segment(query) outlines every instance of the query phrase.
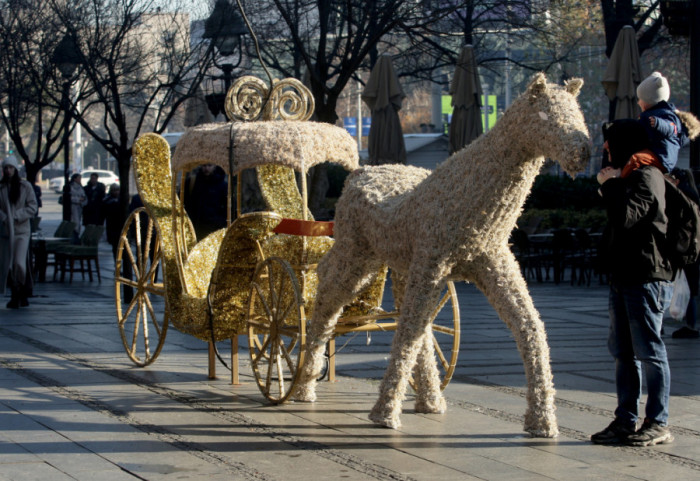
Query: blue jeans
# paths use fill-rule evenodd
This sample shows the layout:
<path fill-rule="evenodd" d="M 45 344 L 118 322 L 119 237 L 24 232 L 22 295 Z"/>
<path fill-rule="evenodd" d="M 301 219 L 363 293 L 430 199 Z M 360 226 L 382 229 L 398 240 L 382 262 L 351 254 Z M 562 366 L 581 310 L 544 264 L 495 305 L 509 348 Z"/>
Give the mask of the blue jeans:
<path fill-rule="evenodd" d="M 609 310 L 611 320 L 608 347 L 616 362 L 616 381 L 618 404 L 615 414 L 617 419 L 630 424 L 637 422 L 639 402 L 642 395 L 642 364 L 644 367 L 648 394 L 645 414 L 647 419 L 666 426 L 668 419 L 668 409 L 670 390 L 670 371 L 665 346 L 661 337 L 663 314 L 670 304 L 673 289 L 670 281 L 655 281 L 643 284 L 625 285 L 613 282 L 610 289 Z"/>

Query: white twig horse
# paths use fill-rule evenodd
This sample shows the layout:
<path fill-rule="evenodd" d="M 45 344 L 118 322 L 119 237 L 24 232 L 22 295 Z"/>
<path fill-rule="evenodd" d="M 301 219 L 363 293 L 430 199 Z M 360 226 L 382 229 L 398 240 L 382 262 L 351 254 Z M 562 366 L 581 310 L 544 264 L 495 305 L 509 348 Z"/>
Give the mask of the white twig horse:
<path fill-rule="evenodd" d="M 299 400 L 315 401 L 316 378 L 321 369 L 325 343 L 329 340 L 340 312 L 370 281 L 383 262 L 390 266 L 401 304 L 400 315 L 388 366 L 380 388 L 380 396 L 370 414 L 370 419 L 378 424 L 394 428 L 401 426 L 399 416 L 409 377 L 414 366 L 417 386 L 416 412 L 445 412 L 428 318 L 438 301 L 441 290 L 449 280 L 470 280 L 481 290 L 513 333 L 524 363 L 528 386 L 525 430 L 535 436 L 552 437 L 558 434 L 548 347 L 544 326 L 534 306 L 519 267 L 508 245 L 508 239 L 545 157 L 556 159 L 569 174 L 574 175 L 583 170 L 589 160 L 590 138 L 576 98 L 583 82 L 579 79 L 571 80 L 563 87 L 547 83 L 544 74 L 537 74 L 523 95 L 516 100 L 492 130 L 449 158 L 431 173 L 427 170 L 397 165 L 370 167 L 357 170 L 348 179 L 336 210 L 335 244 L 318 266 L 319 284 L 309 337 L 307 356 L 295 396 Z"/>

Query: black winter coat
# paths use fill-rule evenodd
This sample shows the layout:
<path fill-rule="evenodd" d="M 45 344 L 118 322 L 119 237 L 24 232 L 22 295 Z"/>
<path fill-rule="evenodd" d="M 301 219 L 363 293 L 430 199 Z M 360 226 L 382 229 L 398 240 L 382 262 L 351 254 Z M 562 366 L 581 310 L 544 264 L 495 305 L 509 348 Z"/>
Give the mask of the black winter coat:
<path fill-rule="evenodd" d="M 613 178 L 604 183 L 600 189 L 608 217 L 608 226 L 606 238 L 602 244 L 604 266 L 611 275 L 613 281 L 625 284 L 638 284 L 652 281 L 673 279 L 673 269 L 666 253 L 665 240 L 668 220 L 665 211 L 665 183 L 663 175 L 657 167 L 645 166 L 634 171 L 625 178 Z"/>

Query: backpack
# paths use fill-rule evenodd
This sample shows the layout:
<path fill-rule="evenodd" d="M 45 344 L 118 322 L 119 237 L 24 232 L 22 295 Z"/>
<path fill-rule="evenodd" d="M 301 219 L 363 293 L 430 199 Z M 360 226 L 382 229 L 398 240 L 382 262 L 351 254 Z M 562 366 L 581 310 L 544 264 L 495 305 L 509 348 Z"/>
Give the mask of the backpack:
<path fill-rule="evenodd" d="M 697 261 L 700 254 L 700 207 L 683 192 L 669 179 L 665 178 L 666 191 L 665 195 L 666 205 L 666 213 L 668 220 L 666 243 L 671 262 L 674 267 L 679 268 Z"/>

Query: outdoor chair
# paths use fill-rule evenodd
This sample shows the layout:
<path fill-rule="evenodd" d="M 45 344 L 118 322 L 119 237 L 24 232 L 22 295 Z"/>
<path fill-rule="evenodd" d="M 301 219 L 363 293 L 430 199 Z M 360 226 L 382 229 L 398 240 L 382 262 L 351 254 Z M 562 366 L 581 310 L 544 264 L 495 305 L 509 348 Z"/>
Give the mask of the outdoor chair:
<path fill-rule="evenodd" d="M 535 249 L 534 249 L 525 230 L 517 228 L 512 231 L 510 240 L 513 253 L 519 263 L 524 277 L 526 281 L 534 278 L 539 282 L 543 282 L 542 273 L 542 268 L 543 256 Z"/>
<path fill-rule="evenodd" d="M 570 261 L 571 269 L 571 285 L 574 285 L 578 278 L 578 285 L 583 285 L 590 286 L 591 279 L 594 269 L 594 264 L 596 253 L 592 240 L 588 232 L 584 229 L 577 229 L 573 232 L 576 243 L 576 250 L 573 254 Z"/>
<path fill-rule="evenodd" d="M 95 271 L 98 278 L 98 282 L 101 282 L 101 276 L 99 266 L 98 245 L 104 231 L 104 226 L 100 225 L 87 225 L 84 230 L 81 236 L 79 245 L 66 245 L 58 247 L 56 252 L 57 258 L 57 269 L 54 275 L 59 271 L 61 272 L 61 282 L 64 282 L 66 270 L 70 271 L 69 282 L 72 283 L 74 272 L 80 272 L 84 280 L 86 271 L 91 282 L 93 281 L 92 268 L 92 261 L 95 261 Z M 80 266 L 76 268 L 76 262 Z"/>
<path fill-rule="evenodd" d="M 44 241 L 38 238 L 37 247 L 37 256 L 36 261 L 38 273 L 39 281 L 44 282 L 46 269 L 49 265 L 54 267 L 54 274 L 56 269 L 56 249 L 60 246 L 64 246 L 72 240 L 75 224 L 71 221 L 62 221 L 57 228 L 53 235 L 54 238 L 66 239 L 64 240 L 50 240 Z"/>

